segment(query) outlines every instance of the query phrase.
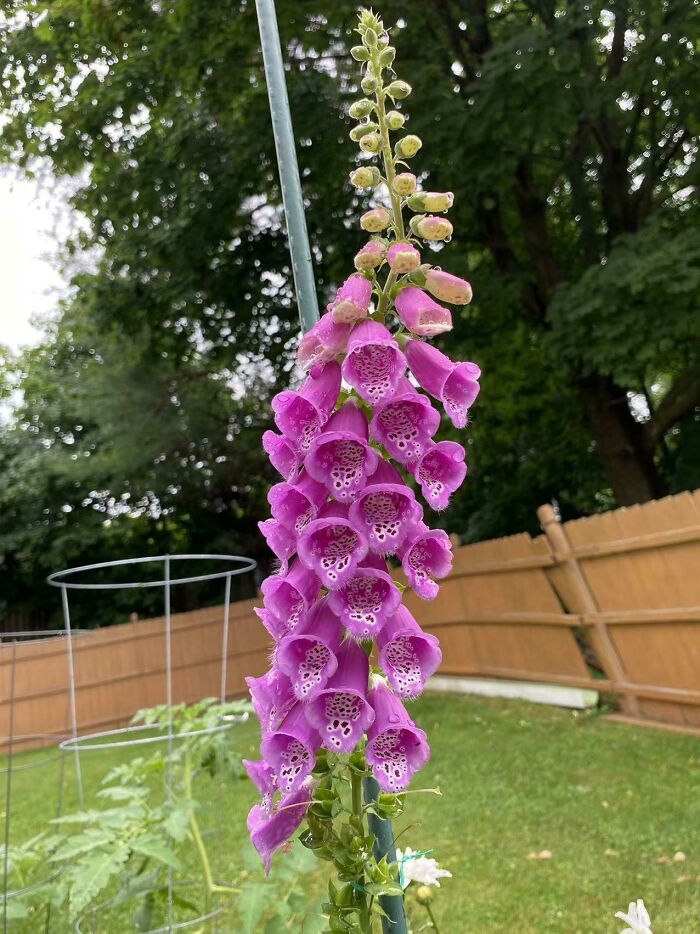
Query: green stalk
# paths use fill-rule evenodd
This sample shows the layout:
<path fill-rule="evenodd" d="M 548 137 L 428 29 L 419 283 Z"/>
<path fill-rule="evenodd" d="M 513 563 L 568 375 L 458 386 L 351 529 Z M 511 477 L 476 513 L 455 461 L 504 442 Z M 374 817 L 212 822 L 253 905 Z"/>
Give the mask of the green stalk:
<path fill-rule="evenodd" d="M 351 781 L 352 811 L 358 823 L 359 833 L 364 834 L 363 819 L 363 797 L 362 776 L 353 770 L 351 770 Z M 359 909 L 359 923 L 361 934 L 372 934 L 372 926 L 371 913 L 366 894 L 358 891 L 357 895 L 360 900 Z M 361 886 L 363 880 L 357 880 Z"/>
<path fill-rule="evenodd" d="M 439 934 L 439 930 L 432 911 L 430 905 L 426 902 L 425 906 L 429 916 L 430 921 L 435 932 L 435 934 Z"/>
<path fill-rule="evenodd" d="M 192 834 L 202 867 L 205 880 L 205 913 L 208 913 L 210 906 L 210 896 L 214 893 L 225 893 L 230 894 L 230 889 L 224 886 L 219 886 L 214 883 L 208 855 L 197 820 L 195 809 L 191 808 L 189 814 L 190 830 Z M 192 768 L 189 753 L 185 755 L 183 781 L 183 789 L 187 799 L 192 802 Z"/>

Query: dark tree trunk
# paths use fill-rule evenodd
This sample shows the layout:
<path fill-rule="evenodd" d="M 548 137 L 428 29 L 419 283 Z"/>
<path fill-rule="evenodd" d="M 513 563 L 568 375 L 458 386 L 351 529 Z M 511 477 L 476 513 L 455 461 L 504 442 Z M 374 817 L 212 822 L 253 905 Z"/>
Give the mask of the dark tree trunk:
<path fill-rule="evenodd" d="M 618 505 L 623 506 L 644 502 L 665 495 L 666 491 L 653 459 L 653 453 L 646 441 L 644 427 L 635 421 L 630 411 L 625 390 L 618 386 L 609 377 L 594 375 L 579 381 L 579 391 L 585 419 L 596 445 L 596 450 L 606 472 Z"/>

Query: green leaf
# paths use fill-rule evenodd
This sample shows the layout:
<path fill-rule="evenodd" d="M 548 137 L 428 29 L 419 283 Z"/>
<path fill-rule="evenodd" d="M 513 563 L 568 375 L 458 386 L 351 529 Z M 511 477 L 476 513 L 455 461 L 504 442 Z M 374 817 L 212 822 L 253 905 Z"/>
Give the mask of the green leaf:
<path fill-rule="evenodd" d="M 157 860 L 177 870 L 181 869 L 182 864 L 180 860 L 173 850 L 169 848 L 166 842 L 160 838 L 152 835 L 147 836 L 138 837 L 129 841 L 130 846 L 133 851 Z"/>
<path fill-rule="evenodd" d="M 130 851 L 128 845 L 122 844 L 90 860 L 81 860 L 71 873 L 70 878 L 71 885 L 69 899 L 69 913 L 71 921 L 75 921 L 86 907 L 91 903 L 108 884 L 112 877 L 120 871 L 128 859 Z"/>
<path fill-rule="evenodd" d="M 264 913 L 268 896 L 264 886 L 250 882 L 242 885 L 236 904 L 241 924 L 240 934 L 259 934 L 258 924 Z"/>

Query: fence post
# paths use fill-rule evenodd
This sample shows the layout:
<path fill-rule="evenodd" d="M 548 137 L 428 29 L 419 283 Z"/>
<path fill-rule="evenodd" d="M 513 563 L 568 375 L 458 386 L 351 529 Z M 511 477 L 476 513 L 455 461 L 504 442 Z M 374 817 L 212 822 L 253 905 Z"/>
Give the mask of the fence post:
<path fill-rule="evenodd" d="M 566 594 L 559 594 L 567 610 L 573 613 L 592 616 L 594 620 L 593 625 L 585 627 L 585 632 L 590 634 L 591 642 L 606 675 L 612 682 L 627 683 L 627 678 L 622 661 L 612 640 L 606 624 L 602 620 L 594 618 L 599 614 L 599 609 L 587 580 L 573 551 L 565 529 L 559 520 L 551 504 L 545 504 L 538 508 L 537 515 L 556 564 L 563 572 L 569 585 Z M 633 695 L 624 694 L 619 697 L 621 705 L 625 712 L 631 714 L 639 714 L 638 698 Z"/>

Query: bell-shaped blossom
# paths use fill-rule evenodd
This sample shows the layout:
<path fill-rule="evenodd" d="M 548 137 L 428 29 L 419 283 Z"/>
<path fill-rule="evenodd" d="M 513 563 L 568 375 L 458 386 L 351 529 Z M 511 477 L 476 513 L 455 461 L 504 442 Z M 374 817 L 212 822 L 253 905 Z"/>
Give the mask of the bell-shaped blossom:
<path fill-rule="evenodd" d="M 337 291 L 334 299 L 329 306 L 334 323 L 342 324 L 353 323 L 366 318 L 371 300 L 372 287 L 370 281 L 359 273 L 353 273 Z"/>
<path fill-rule="evenodd" d="M 381 265 L 384 260 L 386 253 L 386 246 L 381 240 L 375 239 L 370 239 L 358 252 L 354 258 L 354 264 L 356 269 L 361 270 L 368 270 L 376 268 Z"/>
<path fill-rule="evenodd" d="M 272 668 L 262 676 L 258 678 L 249 677 L 245 679 L 251 698 L 254 711 L 260 722 L 263 733 L 276 730 L 279 725 L 296 702 L 290 679 L 278 669 Z"/>
<path fill-rule="evenodd" d="M 365 486 L 378 464 L 378 456 L 368 443 L 368 425 L 365 415 L 353 400 L 349 400 L 329 418 L 323 432 L 314 439 L 305 460 L 306 471 L 314 478 L 338 501 L 344 503 L 350 502 Z"/>
<path fill-rule="evenodd" d="M 370 550 L 381 555 L 395 553 L 407 537 L 412 534 L 423 513 L 422 507 L 416 502 L 414 493 L 406 484 L 398 472 L 386 460 L 380 460 L 379 465 L 365 488 L 356 498 L 349 510 L 349 517 L 356 527 L 361 529 L 367 539 Z"/>
<path fill-rule="evenodd" d="M 442 241 L 452 236 L 453 230 L 453 226 L 450 221 L 445 218 L 433 215 L 415 215 L 410 222 L 410 228 L 414 234 L 428 241 Z"/>
<path fill-rule="evenodd" d="M 378 637 L 379 663 L 391 686 L 399 696 L 412 700 L 422 692 L 425 682 L 439 667 L 442 657 L 437 637 L 423 631 L 407 608 L 401 605 L 391 619 L 386 622 Z"/>
<path fill-rule="evenodd" d="M 301 338 L 297 351 L 297 361 L 302 368 L 307 370 L 316 365 L 333 361 L 338 355 L 344 351 L 352 328 L 352 324 L 335 322 L 331 312 L 326 312 Z"/>
<path fill-rule="evenodd" d="M 391 245 L 388 249 L 386 255 L 387 263 L 395 274 L 403 274 L 412 272 L 420 266 L 421 262 L 421 254 L 413 245 L 407 242 L 398 242 Z"/>
<path fill-rule="evenodd" d="M 300 537 L 297 546 L 299 560 L 317 576 L 323 586 L 332 592 L 344 586 L 354 573 L 359 563 L 368 553 L 368 542 L 348 518 L 348 508 L 339 504 L 327 504 L 321 511 L 318 518 L 309 523 Z"/>
<path fill-rule="evenodd" d="M 301 458 L 293 443 L 283 435 L 279 435 L 268 429 L 262 436 L 262 445 L 272 465 L 286 481 L 293 482 L 301 465 Z"/>
<path fill-rule="evenodd" d="M 294 484 L 283 482 L 275 485 L 269 490 L 267 498 L 270 505 L 273 518 L 291 532 L 298 536 L 309 522 L 316 517 L 319 509 L 327 500 L 327 492 L 326 487 L 311 476 L 308 471 L 304 471 Z"/>
<path fill-rule="evenodd" d="M 324 748 L 336 753 L 350 753 L 374 718 L 374 711 L 366 699 L 369 668 L 368 658 L 362 647 L 352 640 L 345 640 L 338 653 L 338 668 L 323 690 L 316 695 L 305 707 L 307 719 L 318 730 Z"/>
<path fill-rule="evenodd" d="M 373 440 L 381 444 L 390 456 L 404 465 L 416 464 L 431 445 L 431 441 L 439 426 L 440 416 L 427 398 L 418 392 L 407 379 L 403 378 L 399 384 L 396 393 L 376 410 L 370 424 L 370 434 Z"/>
<path fill-rule="evenodd" d="M 296 628 L 318 595 L 320 584 L 314 572 L 305 566 L 302 561 L 296 560 L 286 574 L 271 575 L 262 582 L 261 589 L 265 608 L 291 631 Z"/>
<path fill-rule="evenodd" d="M 403 354 L 388 330 L 378 322 L 367 319 L 355 327 L 348 342 L 347 354 L 342 366 L 342 376 L 357 392 L 367 404 L 374 406 L 393 395 L 399 382 L 405 374 L 406 362 Z"/>
<path fill-rule="evenodd" d="M 329 605 L 338 616 L 351 635 L 360 640 L 375 638 L 387 620 L 395 613 L 401 601 L 400 592 L 387 572 L 385 563 L 375 556 L 366 560 L 358 569 L 343 588 L 329 594 Z"/>
<path fill-rule="evenodd" d="M 360 226 L 365 230 L 371 233 L 377 233 L 382 231 L 389 227 L 392 221 L 392 216 L 386 208 L 380 206 L 372 209 L 364 213 L 360 219 Z"/>
<path fill-rule="evenodd" d="M 307 451 L 315 435 L 321 431 L 336 403 L 340 392 L 341 374 L 338 363 L 330 362 L 318 368 L 314 368 L 298 391 L 288 390 L 277 394 L 272 401 L 275 423 L 284 436 L 291 442 L 298 451 L 303 453 Z"/>
<path fill-rule="evenodd" d="M 408 207 L 414 211 L 433 211 L 444 212 L 450 209 L 454 202 L 454 194 L 451 192 L 428 192 L 422 191 L 412 195 L 407 202 Z"/>
<path fill-rule="evenodd" d="M 425 288 L 433 295 L 442 301 L 446 301 L 452 304 L 461 305 L 468 304 L 472 299 L 472 290 L 469 282 L 461 278 L 446 272 L 438 267 L 432 267 L 425 272 Z"/>
<path fill-rule="evenodd" d="M 270 519 L 258 522 L 258 528 L 265 539 L 268 546 L 281 563 L 281 572 L 286 574 L 289 560 L 296 551 L 296 539 L 295 534 L 275 519 Z"/>
<path fill-rule="evenodd" d="M 427 502 L 436 511 L 444 510 L 449 502 L 450 495 L 460 487 L 467 473 L 464 448 L 456 442 L 444 440 L 430 446 L 412 470 Z"/>
<path fill-rule="evenodd" d="M 314 767 L 316 753 L 320 745 L 320 740 L 316 731 L 307 720 L 304 710 L 305 705 L 298 701 L 291 709 L 277 729 L 264 734 L 260 746 L 261 755 L 274 771 L 279 789 L 286 795 L 296 791 Z"/>
<path fill-rule="evenodd" d="M 337 617 L 329 607 L 327 598 L 321 598 L 308 612 L 303 622 L 293 634 L 282 639 L 277 648 L 275 658 L 277 666 L 290 677 L 296 699 L 307 701 L 316 696 L 324 687 L 329 678 L 335 673 L 338 664 L 336 656 L 343 636 L 343 630 Z"/>
<path fill-rule="evenodd" d="M 408 286 L 400 291 L 396 297 L 395 302 L 396 310 L 403 325 L 412 333 L 419 336 L 432 337 L 452 329 L 452 316 L 450 310 L 438 304 L 424 291 L 414 286 Z"/>
<path fill-rule="evenodd" d="M 413 375 L 423 389 L 442 402 L 444 409 L 454 426 L 460 429 L 466 427 L 468 410 L 478 396 L 480 369 L 476 364 L 469 362 L 454 362 L 438 349 L 422 341 L 410 340 L 406 343 L 405 354 Z"/>
<path fill-rule="evenodd" d="M 427 762 L 430 752 L 425 733 L 413 723 L 399 699 L 385 683 L 381 682 L 368 693 L 368 699 L 375 712 L 375 718 L 367 732 L 366 759 L 382 791 L 389 793 L 401 792 L 406 788 L 413 774 Z"/>
<path fill-rule="evenodd" d="M 262 760 L 249 760 L 243 759 L 242 763 L 250 780 L 251 780 L 259 792 L 262 798 L 262 807 L 269 811 L 272 807 L 272 803 L 273 797 L 277 789 L 276 778 L 274 772 L 268 764 Z"/>
<path fill-rule="evenodd" d="M 439 587 L 436 581 L 447 576 L 451 572 L 453 559 L 452 545 L 448 534 L 442 529 L 431 530 L 425 523 L 420 522 L 398 553 L 409 585 L 419 598 L 426 600 L 434 599 L 438 595 Z"/>
<path fill-rule="evenodd" d="M 291 631 L 286 622 L 280 619 L 269 610 L 265 608 L 259 608 L 255 607 L 254 611 L 273 640 L 277 642 Z"/>
<path fill-rule="evenodd" d="M 282 796 L 274 808 L 267 807 L 264 802 L 253 806 L 247 817 L 247 826 L 253 846 L 261 857 L 266 875 L 269 875 L 271 860 L 274 853 L 288 841 L 303 821 L 311 801 L 313 781 L 309 778 L 293 793 Z"/>
<path fill-rule="evenodd" d="M 407 172 L 403 172 L 396 175 L 392 183 L 392 187 L 395 192 L 403 197 L 411 195 L 416 190 L 417 182 L 417 178 L 413 173 Z"/>

